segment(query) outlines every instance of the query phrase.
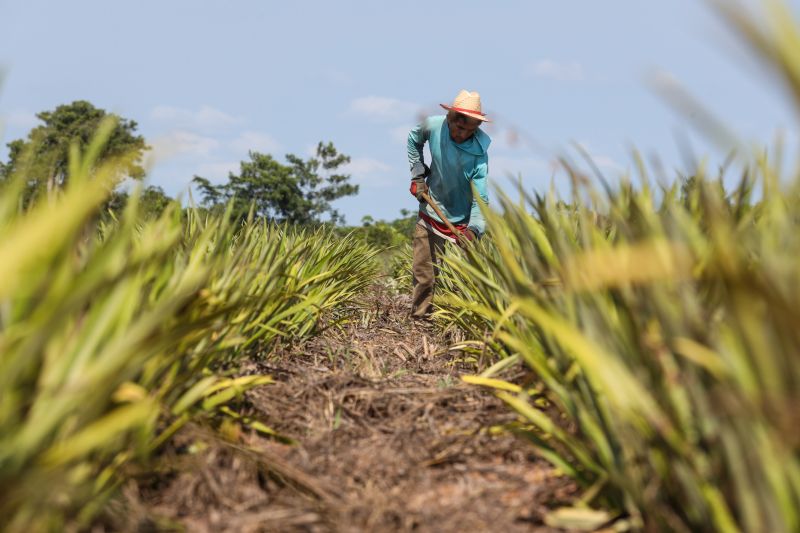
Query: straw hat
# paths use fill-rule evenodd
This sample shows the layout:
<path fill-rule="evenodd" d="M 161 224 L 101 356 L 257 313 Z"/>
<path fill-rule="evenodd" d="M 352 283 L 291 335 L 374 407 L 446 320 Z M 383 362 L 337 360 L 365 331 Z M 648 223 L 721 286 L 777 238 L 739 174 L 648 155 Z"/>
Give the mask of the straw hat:
<path fill-rule="evenodd" d="M 462 89 L 455 98 L 451 106 L 440 104 L 445 110 L 451 110 L 481 121 L 490 122 L 486 115 L 481 112 L 481 104 L 479 92 L 470 92 Z"/>

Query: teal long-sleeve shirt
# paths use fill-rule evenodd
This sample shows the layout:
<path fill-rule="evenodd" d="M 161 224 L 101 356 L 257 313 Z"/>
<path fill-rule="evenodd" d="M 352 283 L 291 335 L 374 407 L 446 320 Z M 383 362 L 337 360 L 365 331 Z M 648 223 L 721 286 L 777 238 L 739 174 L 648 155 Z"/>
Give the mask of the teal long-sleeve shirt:
<path fill-rule="evenodd" d="M 485 221 L 472 190 L 473 185 L 484 203 L 488 203 L 487 181 L 488 177 L 488 148 L 492 139 L 479 128 L 471 138 L 460 144 L 455 143 L 450 136 L 449 129 L 445 115 L 429 117 L 409 132 L 407 147 L 410 168 L 416 163 L 424 163 L 423 148 L 427 141 L 431 153 L 430 174 L 427 179 L 430 195 L 438 204 L 449 221 L 455 224 L 465 224 L 478 235 L 484 234 Z M 439 219 L 431 207 L 420 201 L 420 209 L 425 211 L 431 218 Z"/>

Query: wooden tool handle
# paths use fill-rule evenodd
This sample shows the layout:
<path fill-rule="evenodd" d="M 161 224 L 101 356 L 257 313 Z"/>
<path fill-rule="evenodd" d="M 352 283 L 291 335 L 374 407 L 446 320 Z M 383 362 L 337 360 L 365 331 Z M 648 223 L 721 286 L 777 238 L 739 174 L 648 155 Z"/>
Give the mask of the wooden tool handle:
<path fill-rule="evenodd" d="M 439 207 L 433 199 L 426 193 L 422 193 L 422 197 L 433 209 L 437 215 L 445 224 L 448 228 L 453 234 L 457 240 L 463 243 L 469 242 L 463 235 L 444 215 Z"/>

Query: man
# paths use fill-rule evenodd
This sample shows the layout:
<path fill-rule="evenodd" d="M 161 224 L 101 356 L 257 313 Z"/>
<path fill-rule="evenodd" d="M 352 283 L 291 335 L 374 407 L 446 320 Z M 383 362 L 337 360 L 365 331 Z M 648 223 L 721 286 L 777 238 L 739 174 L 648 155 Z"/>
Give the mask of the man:
<path fill-rule="evenodd" d="M 487 185 L 489 136 L 479 129 L 480 124 L 490 121 L 481 111 L 480 94 L 461 90 L 451 105 L 439 104 L 448 111 L 447 116 L 432 116 L 410 131 L 408 138 L 408 156 L 412 176 L 410 192 L 419 202 L 419 217 L 413 237 L 413 297 L 411 315 L 413 319 L 427 319 L 431 313 L 435 278 L 438 272 L 436 257 L 442 253 L 446 241 L 459 244 L 465 240 L 470 241 L 480 237 L 484 231 L 485 224 L 477 199 L 473 197 L 473 187 L 484 203 L 488 202 Z M 463 238 L 459 239 L 438 216 L 432 206 L 423 199 L 423 193 L 427 193 Z M 432 158 L 429 166 L 423 161 L 423 147 L 427 141 Z"/>

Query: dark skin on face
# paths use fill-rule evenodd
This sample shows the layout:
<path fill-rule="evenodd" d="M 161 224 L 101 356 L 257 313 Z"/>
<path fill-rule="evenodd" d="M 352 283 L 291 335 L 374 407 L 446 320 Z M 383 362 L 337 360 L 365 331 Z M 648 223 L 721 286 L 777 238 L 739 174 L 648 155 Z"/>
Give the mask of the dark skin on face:
<path fill-rule="evenodd" d="M 449 111 L 447 117 L 448 125 L 451 137 L 453 141 L 460 144 L 460 143 L 464 142 L 474 135 L 475 131 L 479 128 L 481 121 L 476 119 L 471 118 L 457 112 Z"/>

